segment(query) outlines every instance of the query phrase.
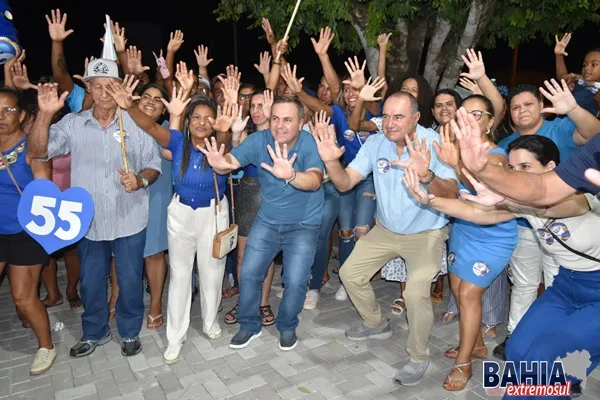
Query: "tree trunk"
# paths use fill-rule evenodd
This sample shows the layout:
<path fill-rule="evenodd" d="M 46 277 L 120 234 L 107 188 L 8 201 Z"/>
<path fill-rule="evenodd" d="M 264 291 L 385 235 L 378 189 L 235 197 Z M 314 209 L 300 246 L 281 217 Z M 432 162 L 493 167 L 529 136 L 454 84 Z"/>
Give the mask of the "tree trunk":
<path fill-rule="evenodd" d="M 378 64 L 379 52 L 378 48 L 374 47 L 368 45 L 365 35 L 364 30 L 357 22 L 352 22 L 352 25 L 356 31 L 358 35 L 364 51 L 367 61 L 367 65 L 369 72 L 372 77 L 377 77 L 377 68 Z"/>
<path fill-rule="evenodd" d="M 428 17 L 416 20 L 410 24 L 410 34 L 408 44 L 409 72 L 412 73 L 417 73 L 420 68 L 424 45 L 428 29 Z"/>
<path fill-rule="evenodd" d="M 396 81 L 400 80 L 402 76 L 408 73 L 409 69 L 408 44 L 408 37 L 409 31 L 407 19 L 399 18 L 396 24 L 396 31 L 391 38 L 392 45 L 386 62 L 386 78 L 388 85 L 392 89 L 387 92 L 391 93 L 398 85 Z"/>
<path fill-rule="evenodd" d="M 426 58 L 426 63 L 424 73 L 424 77 L 429 83 L 434 92 L 439 81 L 441 72 L 442 72 L 445 65 L 446 65 L 442 57 L 440 57 L 443 45 L 452 27 L 450 22 L 438 15 L 436 21 L 436 26 L 429 44 L 428 50 Z"/>

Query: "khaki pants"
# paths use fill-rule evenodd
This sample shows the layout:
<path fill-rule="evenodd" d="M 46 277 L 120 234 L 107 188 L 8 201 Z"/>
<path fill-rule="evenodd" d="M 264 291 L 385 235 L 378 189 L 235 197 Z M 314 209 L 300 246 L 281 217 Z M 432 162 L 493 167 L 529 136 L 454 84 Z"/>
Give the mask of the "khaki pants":
<path fill-rule="evenodd" d="M 352 253 L 340 270 L 340 277 L 353 304 L 367 327 L 378 327 L 383 321 L 382 313 L 369 280 L 388 262 L 395 257 L 402 257 L 407 263 L 407 280 L 406 289 L 403 295 L 405 301 L 410 332 L 407 343 L 407 350 L 412 362 L 425 362 L 429 357 L 428 341 L 433 319 L 433 311 L 430 295 L 431 281 L 441 269 L 441 260 L 444 243 L 448 236 L 446 228 L 427 231 L 412 235 L 402 235 L 391 232 L 378 222 L 369 233 L 358 241 Z"/>

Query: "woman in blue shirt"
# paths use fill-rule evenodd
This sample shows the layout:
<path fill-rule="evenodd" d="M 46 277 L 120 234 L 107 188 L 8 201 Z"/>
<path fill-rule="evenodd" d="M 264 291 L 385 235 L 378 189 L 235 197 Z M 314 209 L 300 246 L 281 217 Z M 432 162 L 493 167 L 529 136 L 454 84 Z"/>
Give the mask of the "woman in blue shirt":
<path fill-rule="evenodd" d="M 159 145 L 171 152 L 173 161 L 172 173 L 175 184 L 175 194 L 168 208 L 168 218 L 167 222 L 170 266 L 169 296 L 167 320 L 167 338 L 169 342 L 163 358 L 166 364 L 177 363 L 189 324 L 192 291 L 191 283 L 194 261 L 197 257 L 203 326 L 203 332 L 211 339 L 218 339 L 223 333 L 216 319 L 222 293 L 221 288 L 227 258 L 217 259 L 212 257 L 213 238 L 217 232 L 224 230 L 229 226 L 228 204 L 225 195 L 227 177 L 215 174 L 198 148 L 205 146 L 203 139 L 213 137 L 223 146 L 227 146 L 231 141 L 230 129 L 235 112 L 237 116 L 237 105 L 225 104 L 222 111 L 220 106 L 216 111 L 214 104 L 205 96 L 185 100 L 188 94 L 181 89 L 173 95 L 170 104 L 161 99 L 170 113 L 172 126 L 178 126 L 177 117 L 184 117 L 182 131 L 166 129 L 136 107 L 132 107 L 132 99 L 124 87 L 118 86 L 112 95 L 120 106 L 128 111 L 136 123 L 157 141 Z"/>
<path fill-rule="evenodd" d="M 50 164 L 40 162 L 27 156 L 26 137 L 20 126 L 25 119 L 26 113 L 19 100 L 19 93 L 3 88 L 0 92 L 0 150 L 3 154 L 0 158 L 0 228 L 0 276 L 6 267 L 10 276 L 10 285 L 11 295 L 20 318 L 31 327 L 38 341 L 38 349 L 30 369 L 30 374 L 38 375 L 50 370 L 56 357 L 56 350 L 52 341 L 47 310 L 38 295 L 38 285 L 43 265 L 48 264 L 49 256 L 41 246 L 22 229 L 17 217 L 17 210 L 22 192 L 29 183 L 36 179 L 51 179 Z"/>

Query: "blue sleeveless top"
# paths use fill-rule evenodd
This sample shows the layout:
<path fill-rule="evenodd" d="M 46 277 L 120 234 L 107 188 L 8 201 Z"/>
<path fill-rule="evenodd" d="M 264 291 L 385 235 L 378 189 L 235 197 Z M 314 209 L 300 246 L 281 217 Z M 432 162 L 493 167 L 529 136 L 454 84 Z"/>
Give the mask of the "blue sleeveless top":
<path fill-rule="evenodd" d="M 515 219 L 492 225 L 480 225 L 465 221 L 457 218 L 454 223 L 452 228 L 451 235 L 459 235 L 466 239 L 471 243 L 478 243 L 472 248 L 491 247 L 499 250 L 504 249 L 508 249 L 512 252 L 518 241 L 517 224 Z M 461 182 L 459 184 L 459 191 L 464 191 L 476 195 L 476 192 Z M 501 147 L 490 149 L 489 154 L 501 154 L 506 156 L 507 154 Z"/>
<path fill-rule="evenodd" d="M 20 196 L 3 163 L 2 159 L 0 159 L 0 205 L 0 234 L 15 234 L 23 231 L 18 221 L 17 212 Z M 3 154 L 15 179 L 22 190 L 34 179 L 32 171 L 26 160 L 26 138 L 24 138 Z"/>

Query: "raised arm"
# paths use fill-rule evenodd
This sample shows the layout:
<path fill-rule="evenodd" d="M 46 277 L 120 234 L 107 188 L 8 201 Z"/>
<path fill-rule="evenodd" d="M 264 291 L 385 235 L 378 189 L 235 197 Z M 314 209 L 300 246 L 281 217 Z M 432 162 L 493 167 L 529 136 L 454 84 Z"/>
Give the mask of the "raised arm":
<path fill-rule="evenodd" d="M 66 57 L 65 59 L 63 42 L 67 37 L 73 33 L 73 30 L 66 30 L 67 14 L 65 13 L 61 15 L 61 11 L 58 9 L 55 10 L 51 10 L 51 16 L 45 15 L 48 25 L 49 34 L 52 41 L 51 52 L 51 62 L 53 77 L 58 85 L 58 89 L 62 92 L 65 91 L 72 92 L 74 84 L 73 80 L 69 74 L 67 68 Z"/>
<path fill-rule="evenodd" d="M 282 77 L 286 82 L 290 89 L 299 100 L 314 112 L 325 111 L 329 117 L 334 114 L 332 107 L 323 103 L 316 98 L 303 91 L 302 84 L 304 78 L 297 79 L 296 74 L 296 65 L 292 69 L 290 65 L 286 64 L 283 69 L 282 73 Z"/>
<path fill-rule="evenodd" d="M 392 33 L 386 34 L 385 33 L 378 36 L 377 41 L 379 48 L 378 68 L 377 71 L 378 77 L 384 79 L 385 84 L 381 90 L 381 97 L 384 98 L 387 92 L 388 87 L 387 83 L 385 79 L 386 73 L 386 63 L 387 49 L 388 43 Z"/>
<path fill-rule="evenodd" d="M 566 48 L 571 39 L 571 33 L 566 33 L 560 41 L 557 36 L 555 36 L 556 46 L 555 44 L 554 52 L 556 60 L 556 78 L 559 80 L 568 80 L 569 74 L 565 61 L 565 57 L 569 55 L 566 52 Z"/>
<path fill-rule="evenodd" d="M 58 96 L 57 85 L 53 84 L 38 84 L 38 112 L 34 123 L 29 133 L 27 142 L 28 154 L 33 158 L 46 158 L 48 151 L 49 129 L 55 114 L 64 106 L 64 102 L 69 92 L 63 92 L 61 96 Z"/>
<path fill-rule="evenodd" d="M 364 73 L 366 66 L 366 59 L 363 63 L 362 67 L 359 66 L 358 58 L 355 56 L 353 61 L 351 57 L 344 63 L 350 75 L 350 80 L 342 81 L 343 85 L 349 85 L 356 90 L 361 91 L 366 84 L 365 74 Z M 380 111 L 380 107 L 377 101 L 368 101 L 362 106 L 373 115 L 379 115 Z"/>
<path fill-rule="evenodd" d="M 371 84 L 371 77 L 365 86 L 361 89 L 354 108 L 348 121 L 349 129 L 356 131 L 358 130 L 368 132 L 377 131 L 378 129 L 377 125 L 371 121 L 362 121 L 363 108 L 366 102 L 376 102 L 382 99 L 381 94 L 380 97 L 375 97 L 377 91 L 384 89 L 386 84 L 384 79 L 377 77 Z"/>
<path fill-rule="evenodd" d="M 332 65 L 328 53 L 328 49 L 335 36 L 331 31 L 331 27 L 321 28 L 318 42 L 313 38 L 311 38 L 312 43 L 322 65 L 324 76 L 330 88 L 332 99 L 336 99 L 340 93 L 341 87 L 339 78 Z"/>
<path fill-rule="evenodd" d="M 173 82 L 173 76 L 175 69 L 175 56 L 176 52 L 180 49 L 184 41 L 184 35 L 182 31 L 176 30 L 175 32 L 171 32 L 170 39 L 168 43 L 167 49 L 166 60 L 165 58 L 167 68 L 170 72 L 170 76 L 163 81 L 164 86 L 168 91 L 171 87 Z"/>
<path fill-rule="evenodd" d="M 202 45 L 198 45 L 198 51 L 194 50 L 194 51 L 199 69 L 199 76 L 209 81 L 210 81 L 208 70 L 208 65 L 214 61 L 208 58 L 208 47 Z"/>

